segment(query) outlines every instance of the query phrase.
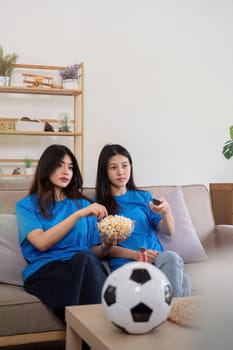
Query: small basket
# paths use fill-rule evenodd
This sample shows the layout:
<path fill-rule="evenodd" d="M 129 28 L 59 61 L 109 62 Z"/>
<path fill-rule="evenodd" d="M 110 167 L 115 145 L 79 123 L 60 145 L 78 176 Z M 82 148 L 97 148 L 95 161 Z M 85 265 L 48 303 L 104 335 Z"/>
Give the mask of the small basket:
<path fill-rule="evenodd" d="M 45 123 L 44 123 L 37 119 L 33 121 L 33 119 L 26 121 L 20 119 L 16 122 L 15 123 L 15 130 L 18 131 L 38 131 L 36 132 L 44 131 Z"/>

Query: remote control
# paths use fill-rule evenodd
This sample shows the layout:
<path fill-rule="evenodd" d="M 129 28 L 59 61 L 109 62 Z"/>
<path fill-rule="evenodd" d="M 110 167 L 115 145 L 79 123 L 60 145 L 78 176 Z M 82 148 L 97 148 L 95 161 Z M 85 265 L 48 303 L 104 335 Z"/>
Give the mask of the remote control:
<path fill-rule="evenodd" d="M 161 203 L 161 201 L 154 198 L 152 200 L 153 204 L 158 205 L 162 204 Z"/>

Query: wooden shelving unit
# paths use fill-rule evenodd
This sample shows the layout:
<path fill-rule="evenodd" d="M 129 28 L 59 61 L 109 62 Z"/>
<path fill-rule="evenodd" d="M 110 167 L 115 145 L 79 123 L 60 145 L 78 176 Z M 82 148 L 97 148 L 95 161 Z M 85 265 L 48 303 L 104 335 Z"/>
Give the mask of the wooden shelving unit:
<path fill-rule="evenodd" d="M 39 136 L 51 137 L 55 136 L 64 137 L 72 137 L 73 143 L 73 151 L 78 160 L 82 172 L 83 172 L 84 162 L 84 150 L 83 152 L 84 144 L 84 63 L 79 63 L 79 89 L 68 89 L 48 87 L 39 87 L 17 86 L 0 86 L 0 94 L 16 94 L 39 95 L 64 96 L 68 96 L 72 98 L 72 105 L 73 115 L 69 122 L 72 124 L 72 132 L 42 131 L 31 131 L 21 130 L 19 131 L 14 129 L 6 130 L 0 127 L 0 135 L 32 136 L 41 137 Z M 25 64 L 15 64 L 15 70 L 23 72 L 30 70 L 36 72 L 47 71 L 57 71 L 67 68 L 63 66 L 49 66 Z M 4 158 L 0 159 L 0 163 L 14 163 L 23 162 L 23 159 L 9 159 Z M 19 120 L 16 118 L 7 118 L 3 116 L 0 116 L 0 123 L 5 121 L 14 122 Z M 48 122 L 59 123 L 59 119 L 40 119 L 42 123 Z M 11 176 L 23 176 L 21 175 L 8 175 Z M 7 175 L 4 174 L 0 177 L 7 176 Z"/>

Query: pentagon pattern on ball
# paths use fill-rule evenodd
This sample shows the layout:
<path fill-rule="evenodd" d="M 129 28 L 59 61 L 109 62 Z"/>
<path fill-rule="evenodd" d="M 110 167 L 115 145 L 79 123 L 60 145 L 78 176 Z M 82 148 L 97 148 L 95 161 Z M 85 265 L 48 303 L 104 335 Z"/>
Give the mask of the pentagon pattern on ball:
<path fill-rule="evenodd" d="M 115 303 L 116 303 L 116 287 L 115 287 L 111 285 L 109 285 L 106 289 L 103 296 L 105 301 L 107 302 L 105 303 L 109 306 Z"/>
<path fill-rule="evenodd" d="M 131 311 L 132 317 L 134 322 L 148 322 L 153 311 L 153 310 L 143 303 L 140 303 L 131 309 Z"/>
<path fill-rule="evenodd" d="M 171 286 L 170 285 L 166 285 L 164 286 L 165 298 L 165 302 L 169 305 L 171 304 L 173 295 Z"/>
<path fill-rule="evenodd" d="M 131 274 L 130 279 L 138 283 L 144 284 L 145 283 L 150 280 L 151 280 L 151 277 L 149 273 L 146 269 L 134 269 Z"/>

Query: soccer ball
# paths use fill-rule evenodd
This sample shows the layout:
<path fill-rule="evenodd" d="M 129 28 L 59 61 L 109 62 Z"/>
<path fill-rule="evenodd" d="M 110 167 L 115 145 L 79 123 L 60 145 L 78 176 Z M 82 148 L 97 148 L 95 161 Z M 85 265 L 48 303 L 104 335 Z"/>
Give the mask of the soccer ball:
<path fill-rule="evenodd" d="M 144 334 L 149 332 L 163 323 L 167 318 L 170 312 L 172 297 L 172 287 L 166 276 L 158 268 L 151 264 L 146 262 L 132 262 L 124 265 L 111 273 L 107 278 L 103 286 L 102 293 L 102 303 L 108 317 L 114 325 L 130 334 Z"/>

